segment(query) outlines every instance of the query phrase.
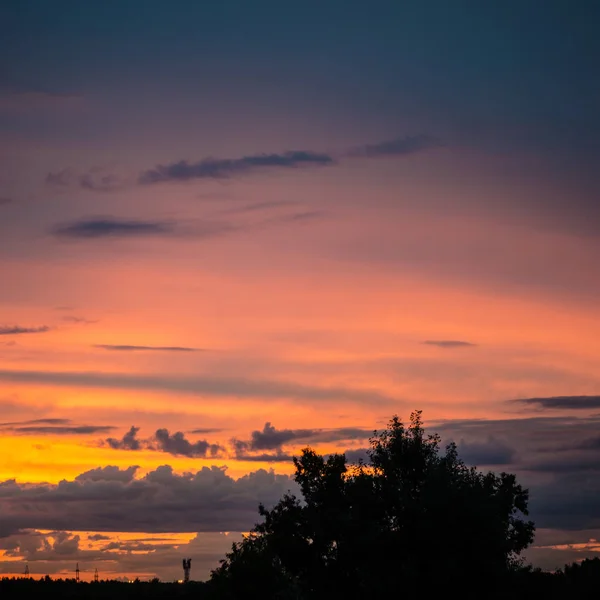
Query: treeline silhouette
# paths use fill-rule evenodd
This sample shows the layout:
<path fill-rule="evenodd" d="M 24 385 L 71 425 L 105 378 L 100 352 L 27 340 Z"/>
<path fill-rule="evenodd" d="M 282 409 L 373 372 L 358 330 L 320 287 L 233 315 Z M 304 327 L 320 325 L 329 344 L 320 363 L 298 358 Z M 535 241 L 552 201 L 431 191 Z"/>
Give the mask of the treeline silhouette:
<path fill-rule="evenodd" d="M 287 493 L 271 510 L 259 506 L 261 521 L 242 542 L 236 542 L 206 583 L 173 584 L 154 582 L 132 584 L 112 582 L 83 584 L 72 581 L 39 581 L 16 579 L 0 581 L 0 598 L 47 592 L 62 598 L 143 597 L 147 598 L 186 597 L 213 600 L 256 598 L 267 600 L 369 599 L 383 597 L 413 597 L 436 594 L 482 599 L 581 598 L 600 593 L 600 559 L 587 559 L 550 574 L 526 565 L 520 554 L 533 542 L 535 527 L 528 517 L 528 491 L 522 488 L 511 473 L 484 473 L 463 463 L 453 442 L 442 449 L 439 435 L 425 435 L 420 411 L 413 413 L 407 426 L 394 416 L 385 430 L 372 436 L 367 461 L 348 466 L 344 455 L 322 456 L 307 448 L 294 461 L 301 498 Z"/>

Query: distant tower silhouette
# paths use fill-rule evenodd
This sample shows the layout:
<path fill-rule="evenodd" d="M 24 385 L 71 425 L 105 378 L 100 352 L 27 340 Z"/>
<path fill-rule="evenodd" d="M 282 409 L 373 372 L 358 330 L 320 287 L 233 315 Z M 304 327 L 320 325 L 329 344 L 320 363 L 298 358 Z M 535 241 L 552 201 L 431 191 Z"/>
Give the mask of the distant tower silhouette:
<path fill-rule="evenodd" d="M 29 568 L 28 564 L 26 564 L 24 572 L 25 577 L 29 578 L 30 574 Z"/>
<path fill-rule="evenodd" d="M 98 569 L 96 567 L 94 575 L 94 582 L 96 582 L 97 583 L 99 579 L 98 573 Z"/>
<path fill-rule="evenodd" d="M 189 582 L 190 571 L 191 567 L 191 558 L 187 558 L 189 559 L 183 559 L 184 580 L 184 584 Z"/>
<path fill-rule="evenodd" d="M 75 570 L 76 578 L 76 582 L 79 582 L 80 580 L 80 570 L 77 562 L 76 567 L 76 572 Z"/>

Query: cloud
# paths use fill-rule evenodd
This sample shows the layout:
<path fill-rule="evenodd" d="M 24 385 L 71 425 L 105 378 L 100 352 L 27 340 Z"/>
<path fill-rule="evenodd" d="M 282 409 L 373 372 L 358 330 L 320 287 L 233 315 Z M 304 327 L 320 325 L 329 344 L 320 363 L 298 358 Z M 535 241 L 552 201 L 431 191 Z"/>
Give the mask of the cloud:
<path fill-rule="evenodd" d="M 473 347 L 477 345 L 470 342 L 458 340 L 425 340 L 423 344 L 436 346 L 443 348 L 450 348 Z"/>
<path fill-rule="evenodd" d="M 393 139 L 374 144 L 369 144 L 357 147 L 349 151 L 346 155 L 354 157 L 374 157 L 397 156 L 403 156 L 417 153 L 429 149 L 443 146 L 440 140 L 431 136 L 420 134 L 422 135 L 408 136 Z"/>
<path fill-rule="evenodd" d="M 92 347 L 115 351 L 155 351 L 178 352 L 194 352 L 199 351 L 202 349 L 189 347 L 169 346 L 156 346 L 120 345 L 100 344 L 96 344 Z"/>
<path fill-rule="evenodd" d="M 196 429 L 190 430 L 189 433 L 196 434 L 200 434 L 215 433 L 223 431 L 223 429 L 221 428 L 198 428 Z"/>
<path fill-rule="evenodd" d="M 191 457 L 206 457 L 209 453 L 211 457 L 217 455 L 223 448 L 217 444 L 211 444 L 205 440 L 200 440 L 193 443 L 186 439 L 182 432 L 176 432 L 171 435 L 167 429 L 162 428 L 157 430 L 154 437 L 157 449 L 175 455 L 181 455 Z"/>
<path fill-rule="evenodd" d="M 88 191 L 111 192 L 123 189 L 127 184 L 124 177 L 120 175 L 110 171 L 103 167 L 92 167 L 88 171 L 79 174 L 73 169 L 67 168 L 47 173 L 45 180 L 46 184 L 58 187 L 62 187 L 77 186 Z"/>
<path fill-rule="evenodd" d="M 45 424 L 46 425 L 65 425 L 71 423 L 71 419 L 57 418 L 43 418 L 39 419 L 0 423 L 0 428 L 16 426 L 35 425 Z"/>
<path fill-rule="evenodd" d="M 370 462 L 369 461 L 368 448 L 359 448 L 355 449 L 348 449 L 343 452 L 349 464 L 357 464 L 361 460 L 366 463 Z"/>
<path fill-rule="evenodd" d="M 102 443 L 114 449 L 135 451 L 145 449 L 155 450 L 168 453 L 174 455 L 180 455 L 194 458 L 197 457 L 215 456 L 225 449 L 217 444 L 212 444 L 204 440 L 199 440 L 195 442 L 191 442 L 186 439 L 183 432 L 177 432 L 170 434 L 168 430 L 164 428 L 158 429 L 152 437 L 147 439 L 138 439 L 137 435 L 140 429 L 139 427 L 132 426 L 121 439 L 108 438 Z"/>
<path fill-rule="evenodd" d="M 0 206 L 5 205 L 7 205 L 13 202 L 13 199 L 8 197 L 0 197 Z"/>
<path fill-rule="evenodd" d="M 235 231 L 235 227 L 228 222 L 199 220 L 184 224 L 171 221 L 153 221 L 133 219 L 124 219 L 108 216 L 93 216 L 57 225 L 51 229 L 51 233 L 58 238 L 69 239 L 135 238 L 150 237 L 173 237 L 193 239 L 203 239 L 215 237 Z"/>
<path fill-rule="evenodd" d="M 289 207 L 299 204 L 297 202 L 287 201 L 263 201 L 265 202 L 260 202 L 237 207 L 230 208 L 220 211 L 221 214 L 238 214 L 253 213 L 274 208 Z"/>
<path fill-rule="evenodd" d="M 207 158 L 195 163 L 190 163 L 184 160 L 166 165 L 159 165 L 140 174 L 138 180 L 139 184 L 152 184 L 170 181 L 186 181 L 196 179 L 225 179 L 257 170 L 282 168 L 286 169 L 304 166 L 325 166 L 334 164 L 334 159 L 327 154 L 308 151 L 288 151 L 290 152 L 252 155 L 234 159 Z"/>
<path fill-rule="evenodd" d="M 255 430 L 251 432 L 249 440 L 232 439 L 232 443 L 238 457 L 246 457 L 248 451 L 273 450 L 281 451 L 282 446 L 300 441 L 309 442 L 329 442 L 353 439 L 367 439 L 374 431 L 353 427 L 326 429 L 277 429 L 270 422 L 266 422 L 262 430 Z"/>
<path fill-rule="evenodd" d="M 63 169 L 55 172 L 50 172 L 46 175 L 45 182 L 50 185 L 57 186 L 63 186 L 61 187 L 69 186 L 73 180 L 75 176 L 74 172 L 70 169 Z"/>
<path fill-rule="evenodd" d="M 105 440 L 106 444 L 112 448 L 116 449 L 139 450 L 141 446 L 140 441 L 136 437 L 137 434 L 140 428 L 139 427 L 131 426 L 130 430 L 124 434 L 124 435 L 120 440 L 113 438 L 109 438 Z"/>
<path fill-rule="evenodd" d="M 42 418 L 30 420 L 0 423 L 0 432 L 9 432 L 19 434 L 64 435 L 88 435 L 102 433 L 107 433 L 115 428 L 111 426 L 81 425 L 73 425 L 71 419 L 57 418 Z"/>
<path fill-rule="evenodd" d="M 0 335 L 17 335 L 35 333 L 43 333 L 48 331 L 51 329 L 47 326 L 31 327 L 24 327 L 15 325 L 13 326 L 0 326 Z"/>
<path fill-rule="evenodd" d="M 62 319 L 63 321 L 68 322 L 79 324 L 84 324 L 84 325 L 97 323 L 99 321 L 97 320 L 91 320 L 79 317 L 68 315 L 70 316 L 64 316 Z"/>
<path fill-rule="evenodd" d="M 47 385 L 84 387 L 106 389 L 162 390 L 166 392 L 200 394 L 211 394 L 215 396 L 232 396 L 271 399 L 300 398 L 319 402 L 337 400 L 370 405 L 375 403 L 380 406 L 390 404 L 397 406 L 398 401 L 375 390 L 337 387 L 319 387 L 284 381 L 219 377 L 190 377 L 160 376 L 145 374 L 134 374 L 95 372 L 73 372 L 14 370 L 0 369 L 0 380 L 25 383 L 42 383 Z"/>
<path fill-rule="evenodd" d="M 114 531 L 155 533 L 190 532 L 248 531 L 258 519 L 257 508 L 261 502 L 268 506 L 274 505 L 287 490 L 297 491 L 297 486 L 290 477 L 261 469 L 250 473 L 236 480 L 226 474 L 225 468 L 205 467 L 195 473 L 176 474 L 170 466 L 164 465 L 138 479 L 134 477 L 137 467 L 133 466 L 123 471 L 113 465 L 83 473 L 71 481 L 64 480 L 57 484 L 21 484 L 12 479 L 0 483 L 0 503 L 3 507 L 0 517 L 0 530 L 29 529 L 110 532 Z"/>
<path fill-rule="evenodd" d="M 124 188 L 126 184 L 124 180 L 119 176 L 113 173 L 101 173 L 93 170 L 83 175 L 78 180 L 80 187 L 91 191 L 112 192 L 120 190 Z"/>
<path fill-rule="evenodd" d="M 110 432 L 115 427 L 111 426 L 75 425 L 77 426 L 30 426 L 10 428 L 10 430 L 16 433 L 29 434 L 67 435 L 87 435 Z"/>
<path fill-rule="evenodd" d="M 591 409 L 600 408 L 600 395 L 592 395 L 588 396 L 565 396 L 545 397 L 520 399 L 509 401 L 532 405 L 538 405 L 543 408 L 558 409 Z"/>
<path fill-rule="evenodd" d="M 159 236 L 166 236 L 175 234 L 174 223 L 159 221 L 127 220 L 112 218 L 91 217 L 56 226 L 52 231 L 55 236 L 63 238 L 80 239 L 101 238 Z"/>
<path fill-rule="evenodd" d="M 467 464 L 475 466 L 484 465 L 488 466 L 495 465 L 505 465 L 513 463 L 516 453 L 515 449 L 511 447 L 501 440 L 495 438 L 491 435 L 485 442 L 475 442 L 469 443 L 462 439 L 458 445 L 458 451 L 459 455 Z"/>
<path fill-rule="evenodd" d="M 282 452 L 278 452 L 276 453 L 272 453 L 252 454 L 242 453 L 236 456 L 236 460 L 244 461 L 257 462 L 266 462 L 270 463 L 275 462 L 289 462 L 293 460 L 293 456 Z"/>

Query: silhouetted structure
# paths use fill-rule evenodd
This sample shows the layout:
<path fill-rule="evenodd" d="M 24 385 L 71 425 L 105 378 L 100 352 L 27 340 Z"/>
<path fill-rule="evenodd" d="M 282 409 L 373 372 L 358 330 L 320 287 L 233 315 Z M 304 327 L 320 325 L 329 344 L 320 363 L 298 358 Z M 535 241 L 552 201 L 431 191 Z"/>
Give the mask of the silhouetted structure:
<path fill-rule="evenodd" d="M 188 583 L 189 581 L 190 572 L 191 566 L 191 558 L 187 558 L 189 559 L 183 559 L 184 581 L 183 579 L 184 583 Z"/>
<path fill-rule="evenodd" d="M 96 567 L 94 574 L 94 582 L 98 583 L 97 582 L 99 581 L 98 570 Z"/>
<path fill-rule="evenodd" d="M 76 572 L 75 570 L 76 578 L 76 582 L 79 582 L 80 580 L 80 571 L 78 563 L 76 565 Z"/>
<path fill-rule="evenodd" d="M 29 577 L 30 575 L 29 567 L 28 564 L 26 564 L 24 572 L 25 577 Z"/>

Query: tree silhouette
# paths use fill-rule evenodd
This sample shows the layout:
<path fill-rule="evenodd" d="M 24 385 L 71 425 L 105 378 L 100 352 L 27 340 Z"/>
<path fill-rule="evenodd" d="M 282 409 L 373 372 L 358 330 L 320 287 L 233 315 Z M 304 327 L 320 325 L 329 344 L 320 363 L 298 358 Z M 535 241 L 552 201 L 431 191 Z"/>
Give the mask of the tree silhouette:
<path fill-rule="evenodd" d="M 429 587 L 459 586 L 462 593 L 480 593 L 484 585 L 491 595 L 519 565 L 519 555 L 533 540 L 534 524 L 526 519 L 529 493 L 517 484 L 515 475 L 486 473 L 468 467 L 459 459 L 455 444 L 449 444 L 442 452 L 439 435 L 425 435 L 420 411 L 412 413 L 408 427 L 394 416 L 385 430 L 370 438 L 369 462 L 348 466 L 344 455 L 334 454 L 326 458 L 307 448 L 294 462 L 302 499 L 287 493 L 271 511 L 260 505 L 259 512 L 263 521 L 255 527 L 247 539 L 233 545 L 232 550 L 211 575 L 211 584 L 224 597 L 238 597 L 252 588 L 264 598 L 324 598 L 335 597 L 366 598 L 397 591 L 413 592 Z"/>

